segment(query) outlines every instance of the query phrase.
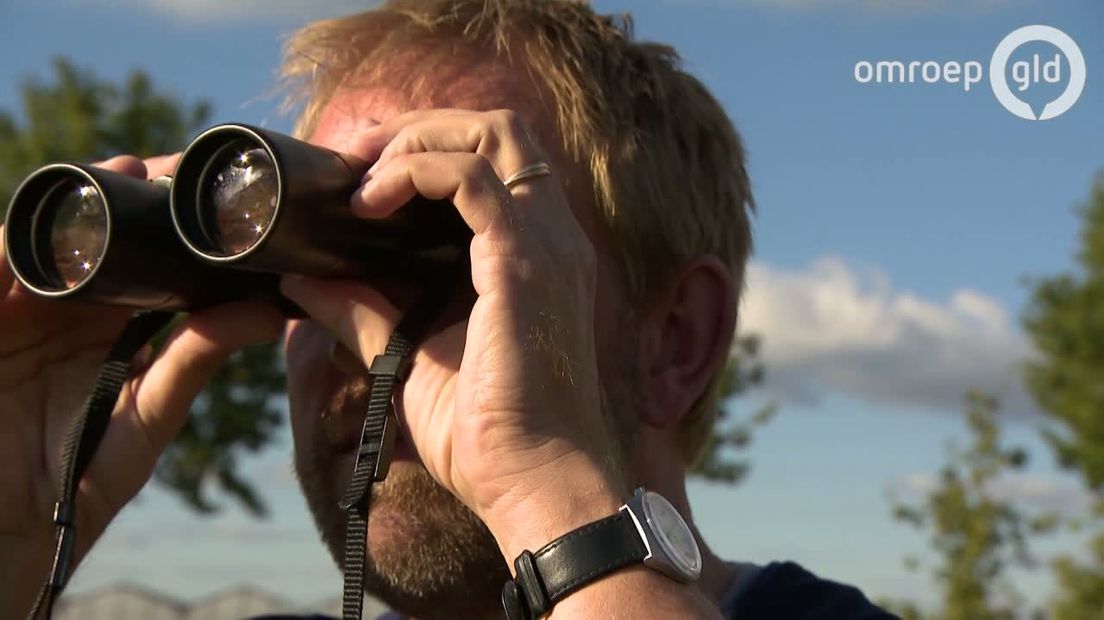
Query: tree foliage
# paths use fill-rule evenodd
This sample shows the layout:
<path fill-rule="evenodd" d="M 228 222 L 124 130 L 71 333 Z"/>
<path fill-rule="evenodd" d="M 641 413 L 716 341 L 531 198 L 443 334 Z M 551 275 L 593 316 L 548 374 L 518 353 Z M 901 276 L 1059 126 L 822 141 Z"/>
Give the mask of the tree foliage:
<path fill-rule="evenodd" d="M 1104 173 L 1097 178 L 1089 202 L 1082 210 L 1083 220 L 1080 250 L 1077 255 L 1080 274 L 1063 274 L 1036 282 L 1024 324 L 1040 356 L 1027 367 L 1027 385 L 1039 404 L 1056 424 L 1046 431 L 1046 437 L 1055 450 L 1061 464 L 1078 471 L 1089 487 L 1104 493 Z"/>
<path fill-rule="evenodd" d="M 176 152 L 208 121 L 210 107 L 207 103 L 181 104 L 175 96 L 156 90 L 148 75 L 136 70 L 119 86 L 103 80 L 61 58 L 54 62 L 51 81 L 29 79 L 23 84 L 21 117 L 0 110 L 0 203 L 5 209 L 19 181 L 37 167 L 55 161 L 93 161 L 124 153 L 145 157 Z M 252 485 L 238 474 L 237 459 L 243 451 L 258 451 L 273 440 L 282 418 L 272 397 L 284 390 L 283 371 L 275 345 L 244 350 L 233 357 L 194 404 L 187 425 L 159 463 L 154 479 L 171 488 L 190 506 L 204 512 L 216 508 L 210 497 L 212 486 L 224 492 L 254 513 L 263 513 L 264 504 Z"/>
<path fill-rule="evenodd" d="M 748 473 L 750 466 L 748 460 L 736 456 L 738 452 L 746 450 L 752 439 L 754 431 L 766 424 L 774 417 L 777 407 L 773 403 L 763 406 L 747 414 L 740 415 L 733 413 L 734 398 L 762 384 L 765 376 L 765 370 L 759 356 L 761 340 L 758 336 L 751 335 L 736 338 L 720 386 L 722 405 L 718 412 L 715 427 L 702 456 L 691 470 L 691 474 L 710 480 L 734 484 L 740 482 Z"/>
<path fill-rule="evenodd" d="M 1053 620 L 1099 620 L 1104 614 L 1104 528 L 1092 538 L 1089 548 L 1089 559 L 1083 563 L 1066 556 L 1056 558 L 1052 566 L 1054 571 L 1057 588 L 1051 603 L 1051 616 Z"/>
<path fill-rule="evenodd" d="M 1069 557 L 1058 558 L 1053 564 L 1058 589 L 1053 599 L 1051 612 L 1056 620 L 1078 620 L 1104 617 L 1104 497 L 1104 176 L 1104 172 L 1096 178 L 1089 199 L 1081 210 L 1082 222 L 1080 249 L 1076 255 L 1077 270 L 1033 282 L 1033 294 L 1024 317 L 1024 325 L 1038 353 L 1027 369 L 1026 380 L 1029 389 L 1050 420 L 1043 433 L 1062 466 L 1078 473 L 1086 486 L 1096 497 L 1097 506 L 1087 522 L 1099 527 L 1090 544 L 1086 562 L 1079 562 Z"/>
<path fill-rule="evenodd" d="M 1022 449 L 1003 447 L 997 420 L 997 404 L 995 399 L 973 391 L 967 395 L 966 417 L 972 442 L 966 449 L 951 448 L 947 463 L 940 472 L 934 487 L 918 505 L 897 504 L 893 507 L 895 518 L 927 533 L 938 560 L 933 573 L 941 594 L 941 607 L 931 618 L 939 620 L 1008 620 L 1019 617 L 1018 597 L 1005 575 L 1010 566 L 1032 564 L 1027 542 L 1030 533 L 1050 530 L 1055 524 L 1055 517 L 1049 514 L 1027 515 L 1011 501 L 993 496 L 992 486 L 999 478 L 1024 466 L 1027 458 Z M 915 605 L 905 604 L 899 606 L 902 617 L 917 618 L 924 617 Z M 908 561 L 918 567 L 918 560 Z"/>
<path fill-rule="evenodd" d="M 189 106 L 181 105 L 173 96 L 156 91 L 149 76 L 136 70 L 120 85 L 110 84 L 60 58 L 53 61 L 53 81 L 47 82 L 32 78 L 25 81 L 21 87 L 22 117 L 18 119 L 8 111 L 0 111 L 0 202 L 5 210 L 16 186 L 27 173 L 44 164 L 57 161 L 93 161 L 124 153 L 145 157 L 175 152 L 206 122 L 210 114 L 210 106 L 202 102 Z"/>

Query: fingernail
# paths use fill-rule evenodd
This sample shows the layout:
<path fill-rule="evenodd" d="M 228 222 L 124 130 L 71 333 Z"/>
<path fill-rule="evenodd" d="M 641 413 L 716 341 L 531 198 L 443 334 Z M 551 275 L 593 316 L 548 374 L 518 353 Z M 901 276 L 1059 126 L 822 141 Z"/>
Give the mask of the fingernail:
<path fill-rule="evenodd" d="M 378 171 L 381 165 L 382 160 L 377 159 L 367 171 L 362 179 L 362 183 L 368 182 Z"/>
<path fill-rule="evenodd" d="M 355 213 L 367 208 L 367 203 L 368 195 L 373 185 L 373 178 L 370 174 L 366 174 L 361 186 L 352 197 L 350 203 Z"/>

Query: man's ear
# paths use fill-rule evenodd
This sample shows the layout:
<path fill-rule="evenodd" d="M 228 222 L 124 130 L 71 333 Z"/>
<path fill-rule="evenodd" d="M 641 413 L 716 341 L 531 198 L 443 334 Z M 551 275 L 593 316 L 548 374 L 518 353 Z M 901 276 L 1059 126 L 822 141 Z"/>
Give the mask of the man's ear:
<path fill-rule="evenodd" d="M 682 420 L 705 391 L 710 379 L 727 361 L 737 319 L 737 296 L 736 283 L 726 266 L 717 257 L 707 256 L 688 261 L 669 281 L 664 293 L 654 297 L 648 307 L 640 344 L 644 392 L 641 404 L 641 422 L 657 428 L 670 428 Z"/>

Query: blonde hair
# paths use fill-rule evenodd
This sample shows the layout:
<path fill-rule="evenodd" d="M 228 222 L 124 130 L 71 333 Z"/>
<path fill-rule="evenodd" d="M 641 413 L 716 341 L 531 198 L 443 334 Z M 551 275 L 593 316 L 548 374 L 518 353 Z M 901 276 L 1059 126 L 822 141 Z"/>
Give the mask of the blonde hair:
<path fill-rule="evenodd" d="M 740 137 L 721 106 L 701 82 L 681 69 L 678 53 L 669 46 L 632 40 L 630 17 L 598 16 L 586 2 L 571 0 L 392 0 L 368 12 L 309 24 L 287 40 L 282 75 L 306 104 L 295 129 L 300 137 L 310 134 L 328 100 L 352 77 L 379 71 L 388 57 L 416 51 L 418 64 L 427 67 L 448 66 L 458 56 L 492 52 L 495 58 L 527 69 L 555 120 L 565 153 L 576 167 L 589 173 L 599 221 L 612 241 L 630 300 L 640 305 L 669 278 L 671 272 L 697 256 L 714 255 L 726 264 L 741 291 L 751 241 L 749 214 L 754 206 Z M 719 405 L 721 366 L 681 425 L 681 448 L 688 464 L 696 460 L 707 445 Z M 431 87 L 414 70 L 401 88 L 414 92 Z"/>

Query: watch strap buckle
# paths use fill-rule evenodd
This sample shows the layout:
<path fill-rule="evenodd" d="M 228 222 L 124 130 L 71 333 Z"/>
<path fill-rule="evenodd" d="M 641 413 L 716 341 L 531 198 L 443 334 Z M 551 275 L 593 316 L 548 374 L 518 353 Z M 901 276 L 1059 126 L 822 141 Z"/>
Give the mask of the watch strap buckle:
<path fill-rule="evenodd" d="M 514 582 L 523 595 L 523 599 L 530 618 L 538 618 L 545 614 L 551 606 L 551 602 L 537 568 L 535 558 L 532 552 L 525 550 L 515 559 L 514 564 L 516 575 Z"/>

